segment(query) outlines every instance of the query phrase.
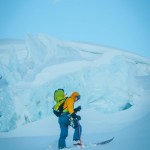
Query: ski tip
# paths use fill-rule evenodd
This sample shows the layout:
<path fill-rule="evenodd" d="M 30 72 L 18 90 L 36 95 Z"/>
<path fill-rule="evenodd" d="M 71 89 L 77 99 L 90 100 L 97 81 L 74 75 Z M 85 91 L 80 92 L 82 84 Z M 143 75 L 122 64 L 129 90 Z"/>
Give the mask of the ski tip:
<path fill-rule="evenodd" d="M 99 143 L 96 144 L 98 145 L 103 145 L 111 142 L 112 140 L 113 142 L 114 137 L 113 137 L 110 139 L 106 140 Z"/>

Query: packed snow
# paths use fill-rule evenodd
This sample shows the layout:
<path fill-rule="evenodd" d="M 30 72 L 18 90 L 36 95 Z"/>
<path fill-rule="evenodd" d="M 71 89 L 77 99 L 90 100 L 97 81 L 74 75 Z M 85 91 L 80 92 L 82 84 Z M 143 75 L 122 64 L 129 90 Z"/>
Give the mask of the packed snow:
<path fill-rule="evenodd" d="M 137 150 L 150 150 L 150 128 L 149 130 L 150 121 L 150 59 L 142 57 L 132 53 L 125 51 L 87 43 L 73 42 L 68 42 L 56 39 L 42 34 L 36 36 L 28 35 L 28 38 L 24 40 L 17 40 L 13 39 L 7 40 L 0 40 L 0 146 L 2 150 L 34 150 L 57 150 L 57 144 L 59 136 L 59 125 L 57 121 L 57 117 L 52 113 L 52 108 L 54 104 L 53 95 L 54 91 L 59 88 L 63 88 L 68 96 L 74 91 L 78 91 L 81 95 L 81 99 L 75 105 L 82 105 L 82 111 L 78 113 L 82 118 L 80 121 L 83 129 L 82 142 L 89 145 L 90 143 L 99 142 L 110 138 L 115 137 L 111 143 L 98 147 L 82 147 L 82 149 L 93 150 L 101 149 L 104 150 L 124 150 L 128 149 Z M 70 127 L 66 145 L 71 148 L 73 131 Z"/>

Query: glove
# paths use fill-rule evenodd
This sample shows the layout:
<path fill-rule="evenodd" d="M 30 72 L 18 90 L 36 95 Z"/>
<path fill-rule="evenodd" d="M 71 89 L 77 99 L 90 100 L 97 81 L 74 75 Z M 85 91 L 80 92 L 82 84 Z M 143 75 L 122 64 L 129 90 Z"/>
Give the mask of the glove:
<path fill-rule="evenodd" d="M 74 113 L 72 113 L 71 116 L 73 119 L 81 120 L 81 116 L 77 115 Z"/>
<path fill-rule="evenodd" d="M 74 109 L 75 114 L 76 112 L 81 110 L 81 106 L 78 106 L 78 107 Z"/>

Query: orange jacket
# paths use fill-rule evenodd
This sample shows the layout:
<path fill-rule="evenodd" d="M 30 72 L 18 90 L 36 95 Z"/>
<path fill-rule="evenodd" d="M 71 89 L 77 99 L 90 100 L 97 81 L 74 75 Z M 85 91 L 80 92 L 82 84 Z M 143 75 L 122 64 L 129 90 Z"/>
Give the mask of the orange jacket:
<path fill-rule="evenodd" d="M 76 100 L 76 97 L 80 95 L 79 94 L 78 92 L 73 92 L 71 96 L 68 98 L 66 100 L 63 106 L 64 109 L 63 112 L 69 112 L 70 114 L 74 113 L 74 104 Z"/>

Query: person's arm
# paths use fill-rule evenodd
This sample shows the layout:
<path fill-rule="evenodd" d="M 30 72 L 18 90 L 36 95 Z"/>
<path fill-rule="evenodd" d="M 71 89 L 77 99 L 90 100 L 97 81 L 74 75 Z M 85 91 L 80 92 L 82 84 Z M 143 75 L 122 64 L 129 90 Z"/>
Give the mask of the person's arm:
<path fill-rule="evenodd" d="M 81 110 L 81 106 L 78 106 L 78 107 L 74 109 L 75 114 L 76 113 Z"/>
<path fill-rule="evenodd" d="M 68 107 L 67 108 L 70 114 L 73 114 L 74 112 L 74 101 L 71 97 L 68 101 Z"/>

